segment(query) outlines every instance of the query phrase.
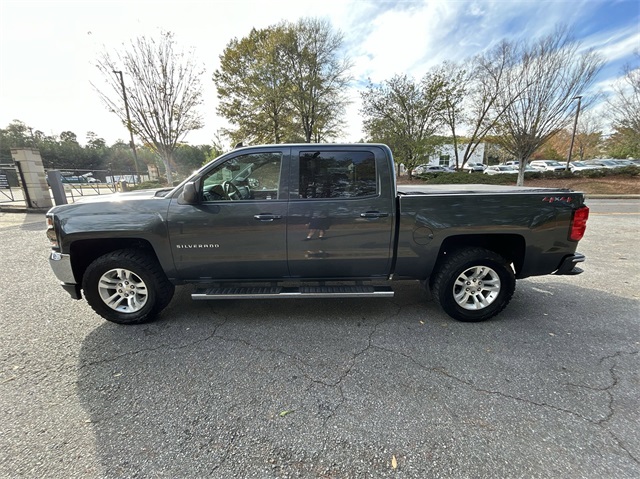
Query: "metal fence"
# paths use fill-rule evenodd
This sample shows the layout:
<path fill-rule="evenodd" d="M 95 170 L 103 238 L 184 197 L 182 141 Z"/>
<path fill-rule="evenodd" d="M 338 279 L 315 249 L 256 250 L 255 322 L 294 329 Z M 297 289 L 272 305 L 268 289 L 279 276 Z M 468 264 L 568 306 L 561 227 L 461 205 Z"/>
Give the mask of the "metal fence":
<path fill-rule="evenodd" d="M 148 175 L 137 175 L 133 171 L 89 170 L 64 170 L 60 172 L 62 176 L 62 182 L 68 203 L 72 203 L 82 197 L 98 195 L 111 194 L 121 191 L 123 182 L 127 185 L 135 185 L 152 180 Z M 14 165 L 3 165 L 0 169 L 0 206 L 21 207 L 26 207 L 27 203 L 18 172 Z M 51 190 L 49 190 L 53 205 L 55 202 Z"/>

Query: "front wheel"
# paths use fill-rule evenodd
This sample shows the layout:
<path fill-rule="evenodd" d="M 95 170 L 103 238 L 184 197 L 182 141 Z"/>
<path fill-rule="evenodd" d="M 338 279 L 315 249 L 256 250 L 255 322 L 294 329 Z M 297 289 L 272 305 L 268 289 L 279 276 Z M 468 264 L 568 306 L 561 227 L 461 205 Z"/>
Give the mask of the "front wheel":
<path fill-rule="evenodd" d="M 174 285 L 170 283 L 157 261 L 154 257 L 147 253 L 136 250 L 118 250 L 104 255 L 98 258 L 90 264 L 84 274 L 82 284 L 85 298 L 96 313 L 109 321 L 121 324 L 138 324 L 153 320 L 157 314 L 169 304 L 174 292 Z"/>
<path fill-rule="evenodd" d="M 500 255 L 492 251 L 481 248 L 470 248 L 454 252 L 444 261 L 435 274 L 432 283 L 433 296 L 447 314 L 455 319 L 466 322 L 476 322 L 486 320 L 500 313 L 508 304 L 515 290 L 515 275 L 508 261 Z"/>

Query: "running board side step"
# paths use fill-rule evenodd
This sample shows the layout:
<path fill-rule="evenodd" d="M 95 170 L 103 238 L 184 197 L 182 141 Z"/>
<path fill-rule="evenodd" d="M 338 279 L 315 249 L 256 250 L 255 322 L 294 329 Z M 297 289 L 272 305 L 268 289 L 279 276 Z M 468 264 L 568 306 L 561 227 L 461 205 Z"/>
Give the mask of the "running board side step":
<path fill-rule="evenodd" d="M 203 287 L 198 288 L 191 294 L 192 300 L 225 299 L 265 299 L 288 298 L 353 298 L 370 297 L 389 298 L 394 296 L 394 291 L 387 286 L 352 285 L 328 286 L 298 286 L 294 287 L 272 286 L 261 287 L 257 286 L 225 286 Z"/>

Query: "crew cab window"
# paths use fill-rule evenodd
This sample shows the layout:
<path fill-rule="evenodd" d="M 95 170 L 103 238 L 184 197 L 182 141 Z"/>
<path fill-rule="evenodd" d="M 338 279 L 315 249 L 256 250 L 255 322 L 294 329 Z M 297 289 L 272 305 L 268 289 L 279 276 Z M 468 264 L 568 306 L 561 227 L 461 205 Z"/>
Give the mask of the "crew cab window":
<path fill-rule="evenodd" d="M 299 196 L 306 199 L 321 198 L 352 198 L 376 195 L 377 191 L 376 170 L 375 158 L 373 153 L 369 151 L 314 151 L 301 151 L 299 161 Z"/>
<path fill-rule="evenodd" d="M 203 178 L 202 189 L 202 200 L 206 202 L 212 201 L 263 200 L 277 199 L 279 191 L 280 170 L 282 161 L 282 154 L 278 152 L 269 152 L 267 153 L 255 153 L 239 156 L 226 161 L 212 170 Z"/>

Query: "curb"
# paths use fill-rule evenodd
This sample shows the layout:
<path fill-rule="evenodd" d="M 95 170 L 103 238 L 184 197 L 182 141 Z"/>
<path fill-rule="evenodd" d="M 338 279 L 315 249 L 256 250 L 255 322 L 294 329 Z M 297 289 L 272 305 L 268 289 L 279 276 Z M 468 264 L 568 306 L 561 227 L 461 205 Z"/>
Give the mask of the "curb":
<path fill-rule="evenodd" d="M 18 205 L 0 205 L 0 213 L 15 213 L 40 214 L 44 214 L 51 208 L 27 208 L 26 206 Z"/>

